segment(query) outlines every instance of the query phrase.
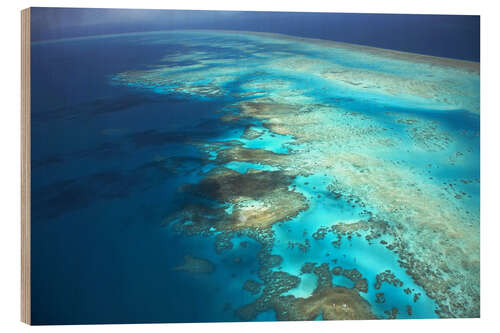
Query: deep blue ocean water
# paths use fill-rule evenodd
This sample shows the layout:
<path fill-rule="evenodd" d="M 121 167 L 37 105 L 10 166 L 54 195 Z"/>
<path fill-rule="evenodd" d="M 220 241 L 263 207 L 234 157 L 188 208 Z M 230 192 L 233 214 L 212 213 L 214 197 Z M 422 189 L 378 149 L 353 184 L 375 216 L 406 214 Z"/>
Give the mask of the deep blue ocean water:
<path fill-rule="evenodd" d="M 33 8 L 32 25 L 32 40 L 36 41 L 72 37 L 130 32 L 179 29 L 212 29 L 269 32 L 288 34 L 297 36 L 330 40 L 431 55 L 476 61 L 480 59 L 479 37 L 480 27 L 480 17 L 472 15 L 421 15 L 410 13 L 405 15 L 397 14 L 318 13 L 283 12 L 245 12 L 227 11 L 143 10 L 79 8 Z M 122 24 L 125 19 L 128 24 Z"/>
<path fill-rule="evenodd" d="M 172 268 L 183 263 L 180 253 L 207 254 L 214 252 L 213 239 L 201 239 L 170 236 L 159 226 L 159 221 L 170 208 L 185 200 L 176 190 L 181 183 L 196 182 L 201 163 L 198 150 L 183 142 L 190 137 L 207 138 L 216 137 L 228 127 L 217 125 L 207 128 L 206 124 L 217 122 L 216 111 L 223 101 L 190 101 L 177 97 L 165 96 L 138 91 L 131 94 L 130 89 L 111 84 L 111 74 L 153 62 L 165 54 L 165 47 L 131 48 L 125 43 L 117 43 L 110 48 L 108 40 L 98 41 L 92 40 L 83 42 L 37 45 L 32 48 L 32 292 L 33 324 L 53 323 L 174 322 L 235 320 L 231 312 L 211 313 L 212 303 L 222 305 L 220 298 L 242 306 L 242 300 L 232 299 L 224 283 L 227 277 L 215 275 L 192 278 L 182 272 L 171 272 Z M 181 157 L 180 175 L 171 170 L 161 170 L 151 163 L 157 154 Z M 233 266 L 240 279 L 244 279 L 242 268 L 250 269 L 252 262 Z M 239 257 L 255 255 L 256 247 L 239 250 Z"/>

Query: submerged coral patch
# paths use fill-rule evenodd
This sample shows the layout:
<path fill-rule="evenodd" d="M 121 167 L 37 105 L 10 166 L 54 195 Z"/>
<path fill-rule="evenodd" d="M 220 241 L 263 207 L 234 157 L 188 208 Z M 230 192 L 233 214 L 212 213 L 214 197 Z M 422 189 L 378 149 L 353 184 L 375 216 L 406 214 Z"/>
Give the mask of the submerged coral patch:
<path fill-rule="evenodd" d="M 192 273 L 213 273 L 215 269 L 214 264 L 209 261 L 209 260 L 201 258 L 194 257 L 188 254 L 184 256 L 185 263 L 172 269 L 174 271 L 182 271 Z"/>

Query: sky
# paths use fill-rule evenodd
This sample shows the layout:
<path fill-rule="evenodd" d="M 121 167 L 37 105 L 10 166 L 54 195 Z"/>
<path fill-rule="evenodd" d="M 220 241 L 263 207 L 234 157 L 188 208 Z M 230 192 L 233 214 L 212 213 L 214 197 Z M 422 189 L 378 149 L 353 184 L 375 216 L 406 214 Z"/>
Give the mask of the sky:
<path fill-rule="evenodd" d="M 316 38 L 378 47 L 423 54 L 475 61 L 480 61 L 480 17 L 469 15 L 364 14 L 346 13 L 263 12 L 160 10 L 75 8 L 46 8 L 32 7 L 31 25 L 32 41 L 36 41 L 85 36 L 120 33 L 180 29 L 210 29 L 239 30 L 280 33 L 303 37 Z"/>

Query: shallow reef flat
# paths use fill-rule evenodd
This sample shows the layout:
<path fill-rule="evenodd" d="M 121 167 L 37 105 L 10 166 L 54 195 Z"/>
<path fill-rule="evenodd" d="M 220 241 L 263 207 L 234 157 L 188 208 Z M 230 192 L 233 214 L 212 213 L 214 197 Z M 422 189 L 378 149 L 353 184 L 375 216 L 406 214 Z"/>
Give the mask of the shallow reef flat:
<path fill-rule="evenodd" d="M 303 195 L 287 188 L 291 182 L 290 177 L 280 171 L 266 171 L 251 169 L 242 174 L 236 171 L 221 167 L 213 170 L 197 184 L 187 184 L 181 187 L 181 191 L 186 191 L 201 197 L 231 206 L 230 210 L 210 204 L 191 205 L 182 210 L 177 223 L 191 222 L 185 227 L 190 232 L 225 231 L 235 231 L 248 228 L 259 229 L 269 228 L 273 223 L 286 220 L 296 215 L 301 211 L 307 209 L 307 203 Z"/>
<path fill-rule="evenodd" d="M 180 186 L 178 191 L 194 199 L 166 217 L 162 223 L 181 235 L 214 235 L 218 253 L 232 250 L 232 238 L 244 235 L 257 241 L 261 247 L 255 260 L 259 263 L 258 281 L 242 281 L 241 292 L 254 294 L 253 301 L 234 311 L 240 320 L 263 320 L 261 316 L 271 310 L 277 320 L 469 317 L 479 317 L 479 64 L 353 45 L 273 34 L 219 31 L 178 31 L 144 35 L 139 44 L 182 45 L 185 51 L 168 53 L 156 64 L 119 73 L 112 78 L 113 84 L 200 100 L 219 100 L 221 104 L 219 121 L 240 129 L 220 133 L 209 140 L 190 140 L 203 154 L 212 169 L 201 171 L 201 181 Z"/>

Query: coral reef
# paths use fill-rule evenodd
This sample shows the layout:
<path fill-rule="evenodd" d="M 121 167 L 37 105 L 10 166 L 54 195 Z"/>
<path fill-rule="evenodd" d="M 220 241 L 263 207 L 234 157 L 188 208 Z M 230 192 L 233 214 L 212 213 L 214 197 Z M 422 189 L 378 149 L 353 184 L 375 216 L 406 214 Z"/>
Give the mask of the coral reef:
<path fill-rule="evenodd" d="M 292 296 L 279 296 L 285 292 L 296 287 L 300 279 L 282 272 L 276 272 L 272 273 L 263 290 L 262 295 L 256 301 L 237 310 L 237 314 L 244 320 L 250 320 L 256 317 L 258 313 L 271 309 L 275 311 L 276 315 L 279 320 L 313 320 L 320 315 L 326 320 L 376 319 L 376 317 L 371 311 L 369 303 L 359 296 L 357 292 L 352 289 L 337 286 L 333 286 L 331 280 L 331 274 L 326 263 L 314 268 L 313 273 L 318 277 L 318 284 L 312 295 L 307 298 L 296 298 Z"/>
<path fill-rule="evenodd" d="M 259 277 L 263 282 L 261 295 L 255 301 L 236 310 L 239 317 L 245 320 L 254 319 L 260 313 L 273 309 L 279 320 L 313 320 L 321 314 L 324 319 L 374 319 L 370 304 L 359 295 L 368 291 L 368 280 L 355 269 L 332 268 L 311 263 L 301 265 L 301 274 L 315 274 L 319 280 L 311 296 L 302 298 L 282 294 L 299 286 L 301 277 L 278 270 L 284 258 L 270 251 L 276 241 L 273 228 L 280 223 L 295 223 L 306 213 L 328 201 L 332 215 L 319 222 L 311 233 L 313 239 L 280 240 L 289 244 L 289 250 L 300 249 L 306 256 L 314 242 L 319 243 L 328 238 L 333 254 L 354 237 L 363 237 L 368 243 L 381 245 L 395 256 L 398 264 L 426 294 L 413 293 L 414 303 L 421 297 L 429 297 L 437 303 L 436 314 L 442 317 L 479 317 L 479 204 L 474 201 L 479 190 L 478 168 L 479 130 L 474 127 L 479 118 L 479 70 L 477 64 L 338 43 L 311 40 L 278 35 L 228 32 L 177 32 L 171 38 L 191 49 L 186 53 L 165 56 L 167 61 L 187 61 L 187 64 L 159 65 L 148 69 L 119 73 L 113 78 L 116 83 L 167 94 L 180 94 L 194 98 L 223 100 L 219 118 L 223 124 L 241 128 L 240 134 L 224 134 L 210 140 L 189 140 L 207 156 L 200 164 L 214 163 L 214 168 L 203 174 L 199 182 L 186 184 L 179 188 L 179 193 L 188 198 L 178 211 L 165 219 L 165 224 L 186 235 L 215 234 L 217 253 L 232 250 L 234 233 L 240 232 L 258 241 L 262 247 L 259 253 Z M 392 306 L 385 315 L 394 319 L 401 313 L 415 316 L 419 308 L 393 308 L 387 295 L 376 293 L 376 302 Z M 375 289 L 380 289 L 384 282 L 398 287 L 404 285 L 390 270 L 372 277 Z M 324 190 L 295 182 L 297 178 L 321 175 L 329 182 Z M 350 220 L 339 220 L 334 212 L 334 205 L 361 212 Z M 354 281 L 354 289 L 331 285 L 331 272 Z M 182 159 L 169 158 L 156 162 L 169 169 L 182 167 L 188 163 Z M 156 144 L 172 137 L 159 133 L 149 133 L 146 142 Z M 252 163 L 243 173 L 232 170 L 229 163 Z M 205 52 L 199 51 L 198 46 L 213 45 L 217 45 Z M 470 128 L 458 130 L 458 123 L 472 124 Z M 287 144 L 271 141 L 279 137 L 288 139 Z M 240 57 L 218 56 L 218 52 L 236 54 Z M 145 141 L 144 135 L 131 140 L 140 144 Z M 245 290 L 255 290 L 255 285 L 245 283 Z M 284 153 L 271 149 L 274 144 L 283 149 Z M 459 175 L 450 180 L 447 175 Z"/>
<path fill-rule="evenodd" d="M 213 263 L 206 259 L 195 257 L 188 254 L 183 257 L 185 262 L 183 265 L 175 267 L 171 270 L 176 271 L 182 271 L 192 273 L 202 273 L 206 274 L 213 273 L 215 269 L 215 267 Z"/>
<path fill-rule="evenodd" d="M 254 295 L 259 294 L 262 287 L 262 284 L 252 280 L 247 280 L 244 284 L 242 288 L 247 291 Z"/>
<path fill-rule="evenodd" d="M 396 287 L 401 287 L 403 286 L 403 282 L 396 277 L 390 270 L 387 270 L 383 272 L 376 275 L 376 281 L 374 285 L 375 289 L 380 289 L 380 288 L 383 282 L 388 283 Z"/>
<path fill-rule="evenodd" d="M 306 200 L 300 193 L 287 189 L 293 178 L 280 171 L 265 171 L 250 169 L 244 174 L 222 167 L 213 170 L 197 184 L 186 184 L 180 190 L 220 203 L 231 203 L 233 208 L 231 213 L 227 213 L 224 208 L 205 204 L 188 204 L 176 215 L 165 223 L 175 223 L 174 228 L 192 234 L 213 231 L 234 231 L 247 228 L 264 229 L 279 221 L 285 221 L 295 216 L 308 207 Z M 192 223 L 186 224 L 187 220 Z"/>

